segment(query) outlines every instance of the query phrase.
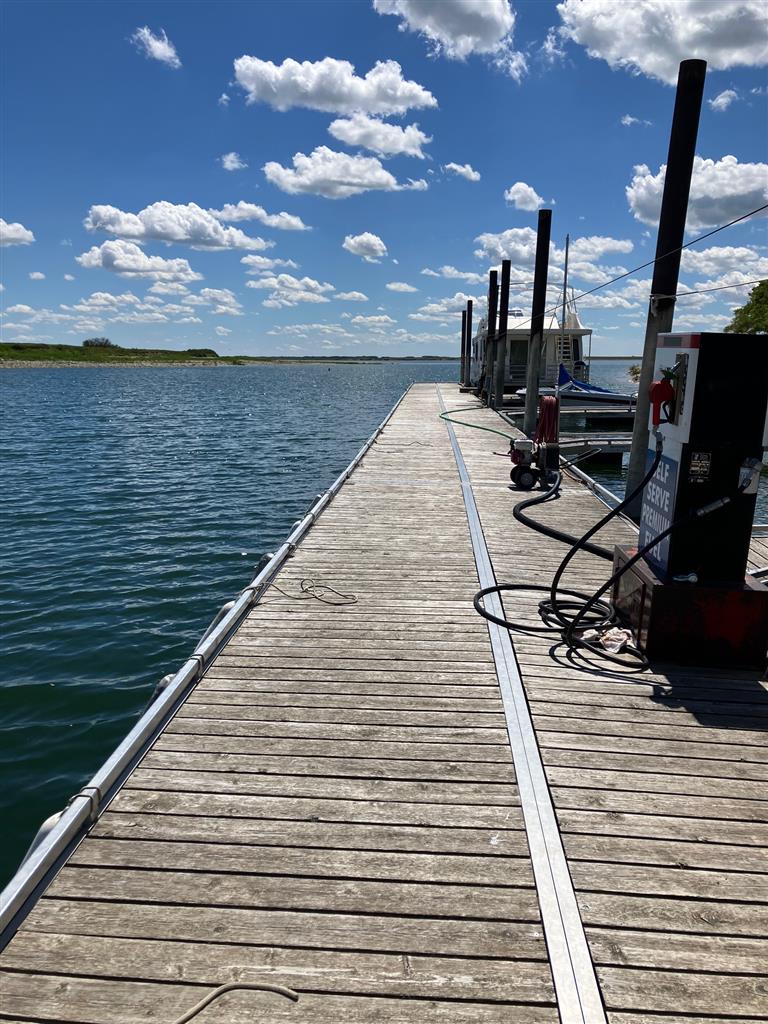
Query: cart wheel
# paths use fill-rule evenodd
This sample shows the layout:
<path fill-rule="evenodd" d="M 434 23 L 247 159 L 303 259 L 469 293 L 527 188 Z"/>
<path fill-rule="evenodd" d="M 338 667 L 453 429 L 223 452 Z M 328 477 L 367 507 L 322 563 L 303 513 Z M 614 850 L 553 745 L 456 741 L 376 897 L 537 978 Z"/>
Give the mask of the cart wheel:
<path fill-rule="evenodd" d="M 529 466 L 520 465 L 515 467 L 510 475 L 513 483 L 519 490 L 532 490 L 537 484 L 539 479 L 539 475 L 538 471 Z"/>

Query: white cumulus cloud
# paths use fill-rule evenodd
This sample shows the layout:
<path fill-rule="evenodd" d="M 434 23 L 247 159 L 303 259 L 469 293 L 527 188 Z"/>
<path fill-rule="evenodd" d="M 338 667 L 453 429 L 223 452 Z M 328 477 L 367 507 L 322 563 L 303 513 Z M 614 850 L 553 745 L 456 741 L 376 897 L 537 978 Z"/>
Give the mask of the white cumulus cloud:
<path fill-rule="evenodd" d="M 368 296 L 361 292 L 357 291 L 350 291 L 348 292 L 337 292 L 334 298 L 342 301 L 363 302 L 369 301 Z"/>
<path fill-rule="evenodd" d="M 425 268 L 421 270 L 421 274 L 430 277 L 464 280 L 471 284 L 477 284 L 482 283 L 487 280 L 487 276 L 473 271 L 462 271 L 450 265 L 442 265 L 437 272 L 430 268 Z"/>
<path fill-rule="evenodd" d="M 44 273 L 38 271 L 34 271 L 29 273 L 29 278 L 35 281 L 40 280 L 44 280 L 46 276 Z"/>
<path fill-rule="evenodd" d="M 473 54 L 487 55 L 498 66 L 518 81 L 528 68 L 524 55 L 513 48 L 513 35 L 516 16 L 508 0 L 453 0 L 446 2 L 431 0 L 372 0 L 377 14 L 399 16 L 401 31 L 412 31 L 425 37 L 434 56 L 442 55 L 450 59 L 463 60 Z"/>
<path fill-rule="evenodd" d="M 519 210 L 535 212 L 544 205 L 545 201 L 542 197 L 538 195 L 533 187 L 523 182 L 517 181 L 505 191 L 504 196 L 505 200 Z"/>
<path fill-rule="evenodd" d="M 381 238 L 370 232 L 364 232 L 358 235 L 347 235 L 342 245 L 344 249 L 354 255 L 361 257 L 367 262 L 377 262 L 383 257 L 387 255 L 387 247 Z"/>
<path fill-rule="evenodd" d="M 732 89 L 726 89 L 712 99 L 708 100 L 708 104 L 713 111 L 718 112 L 723 112 L 729 108 L 733 102 L 739 98 L 738 93 Z"/>
<path fill-rule="evenodd" d="M 251 254 L 242 258 L 240 262 L 246 267 L 246 274 L 261 274 L 273 270 L 277 267 L 284 267 L 290 269 L 297 269 L 298 265 L 294 261 L 289 259 L 270 258 L 259 255 Z"/>
<path fill-rule="evenodd" d="M 70 282 L 75 280 L 75 279 L 74 275 L 68 274 L 64 274 L 64 280 Z"/>
<path fill-rule="evenodd" d="M 264 165 L 264 174 L 269 181 L 284 191 L 293 194 L 314 194 L 333 199 L 345 198 L 373 190 L 384 191 L 423 190 L 427 188 L 426 182 L 420 179 L 402 184 L 381 164 L 378 158 L 344 154 L 320 145 L 309 155 L 299 152 L 293 156 L 293 168 L 285 167 L 273 160 Z"/>
<path fill-rule="evenodd" d="M 468 163 L 460 165 L 454 162 L 450 162 L 445 165 L 444 170 L 462 177 L 475 183 L 481 179 L 481 175 Z"/>
<path fill-rule="evenodd" d="M 92 205 L 83 225 L 90 231 L 102 231 L 127 240 L 144 241 L 157 241 L 188 244 L 193 248 L 217 250 L 236 249 L 262 250 L 274 244 L 258 237 L 249 237 L 238 228 L 225 228 L 213 214 L 194 203 L 174 204 L 160 200 L 135 214 L 107 205 Z"/>
<path fill-rule="evenodd" d="M 269 290 L 270 294 L 261 304 L 268 308 L 278 308 L 295 306 L 302 302 L 317 303 L 322 303 L 330 301 L 326 293 L 335 291 L 334 285 L 307 277 L 299 279 L 292 275 L 284 273 L 267 275 L 258 279 L 247 282 L 249 288 Z"/>
<path fill-rule="evenodd" d="M 245 163 L 237 152 L 232 151 L 222 155 L 219 159 L 223 168 L 228 171 L 235 171 L 247 168 L 247 163 Z"/>
<path fill-rule="evenodd" d="M 653 122 L 642 119 L 629 114 L 625 114 L 620 118 L 620 122 L 624 127 L 629 127 L 637 125 L 646 126 L 651 126 Z"/>
<path fill-rule="evenodd" d="M 231 329 L 221 326 L 217 326 L 215 329 L 215 333 L 220 337 L 226 337 L 232 333 Z"/>
<path fill-rule="evenodd" d="M 679 62 L 692 58 L 706 59 L 711 70 L 722 70 L 737 66 L 761 66 L 768 63 L 768 35 L 765 29 L 766 8 L 763 0 L 646 0 L 640 3 L 620 3 L 613 0 L 565 0 L 556 6 L 563 23 L 563 35 L 586 48 L 590 57 L 605 60 L 612 68 L 622 68 L 656 78 L 670 85 L 676 84 Z"/>
<path fill-rule="evenodd" d="M 394 292 L 405 293 L 413 293 L 418 291 L 418 289 L 411 285 L 405 282 L 399 282 L 390 282 L 385 285 L 386 289 Z"/>
<path fill-rule="evenodd" d="M 363 77 L 357 76 L 352 62 L 327 57 L 318 61 L 298 62 L 289 58 L 280 65 L 251 56 L 244 55 L 234 61 L 236 82 L 245 90 L 247 103 L 264 102 L 281 111 L 301 107 L 332 113 L 348 114 L 358 111 L 374 114 L 402 114 L 413 108 L 426 108 L 438 106 L 435 97 L 418 83 L 403 79 L 401 66 L 394 60 L 380 61 Z"/>
<path fill-rule="evenodd" d="M 136 29 L 132 36 L 131 40 L 137 48 L 141 52 L 148 58 L 159 61 L 174 69 L 179 69 L 182 65 L 174 45 L 168 38 L 165 32 L 162 28 L 159 35 L 155 35 L 148 27 L 144 26 Z"/>
<path fill-rule="evenodd" d="M 309 226 L 304 223 L 301 218 L 283 211 L 276 214 L 270 214 L 261 206 L 240 200 L 237 204 L 225 204 L 221 210 L 209 210 L 208 212 L 219 221 L 232 222 L 256 220 L 269 227 L 281 230 L 310 230 Z"/>
<path fill-rule="evenodd" d="M 363 326 L 377 326 L 381 327 L 398 322 L 384 313 L 380 315 L 359 315 L 352 317 L 350 323 L 354 325 Z"/>
<path fill-rule="evenodd" d="M 350 146 L 358 146 L 372 151 L 383 157 L 399 155 L 406 155 L 424 159 L 422 147 L 432 141 L 415 123 L 403 127 L 382 121 L 381 119 L 358 112 L 349 117 L 334 120 L 329 126 L 328 131 L 334 137 Z"/>
<path fill-rule="evenodd" d="M 734 271 L 745 271 L 750 278 L 768 277 L 768 256 L 762 256 L 757 248 L 752 246 L 712 246 L 704 249 L 692 248 L 685 249 L 681 255 L 681 272 L 702 274 L 708 277 L 715 277 Z"/>
<path fill-rule="evenodd" d="M 113 240 L 94 247 L 77 257 L 76 261 L 82 266 L 89 269 L 99 268 L 113 272 L 125 277 L 149 278 L 160 281 L 170 281 L 185 282 L 202 279 L 202 275 L 192 270 L 186 259 L 167 259 L 157 256 L 149 256 L 135 243 L 122 240 Z"/>
<path fill-rule="evenodd" d="M 242 307 L 235 295 L 230 289 L 202 288 L 199 294 L 199 298 L 201 302 L 213 306 L 212 313 L 216 315 L 226 315 L 239 316 L 243 315 L 241 311 Z M 188 304 L 190 299 L 183 300 Z"/>
<path fill-rule="evenodd" d="M 0 218 L 0 246 L 21 245 L 32 244 L 36 240 L 33 232 L 17 222 L 9 223 Z"/>
<path fill-rule="evenodd" d="M 687 220 L 687 230 L 693 231 L 727 222 L 764 204 L 768 197 L 768 163 L 740 163 L 735 156 L 727 155 L 718 160 L 706 159 L 697 155 L 694 161 Z M 637 220 L 650 225 L 658 224 L 666 168 L 663 164 L 655 175 L 647 165 L 635 165 L 633 178 L 625 190 L 630 209 Z"/>
<path fill-rule="evenodd" d="M 466 309 L 467 301 L 472 300 L 476 307 L 486 300 L 457 291 L 453 296 L 423 305 L 416 313 L 409 314 L 409 319 L 445 322 L 450 320 L 455 314 Z"/>

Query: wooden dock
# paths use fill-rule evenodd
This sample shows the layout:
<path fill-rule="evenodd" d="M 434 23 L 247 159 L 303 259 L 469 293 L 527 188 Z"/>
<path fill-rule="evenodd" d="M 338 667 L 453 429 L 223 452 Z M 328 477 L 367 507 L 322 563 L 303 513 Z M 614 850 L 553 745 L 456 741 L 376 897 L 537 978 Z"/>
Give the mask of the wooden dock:
<path fill-rule="evenodd" d="M 266 982 L 294 988 L 300 1002 L 253 991 L 231 991 L 195 1019 L 223 1024 L 290 1022 L 301 1024 L 422 1024 L 428 1022 L 515 1024 L 755 1024 L 768 1018 L 768 685 L 755 673 L 678 669 L 629 676 L 576 662 L 551 640 L 491 628 L 473 609 L 471 596 L 494 574 L 499 581 L 547 583 L 566 549 L 514 521 L 502 440 L 482 431 L 447 426 L 438 413 L 468 404 L 456 385 L 413 386 L 376 442 L 109 805 L 30 912 L 0 958 L 0 1020 L 41 1024 L 171 1024 L 214 987 L 230 981 Z M 580 483 L 566 480 L 559 502 L 536 510 L 575 534 L 587 529 L 606 509 Z M 580 590 L 603 582 L 606 564 L 586 554 L 574 563 Z M 507 614 L 535 620 L 536 594 L 521 596 Z M 600 538 L 607 544 L 632 540 L 630 525 L 614 522 Z M 499 416 L 479 406 L 461 417 L 499 427 Z M 768 565 L 768 537 L 753 541 L 754 566 Z M 302 579 L 334 588 L 315 597 L 302 591 Z"/>

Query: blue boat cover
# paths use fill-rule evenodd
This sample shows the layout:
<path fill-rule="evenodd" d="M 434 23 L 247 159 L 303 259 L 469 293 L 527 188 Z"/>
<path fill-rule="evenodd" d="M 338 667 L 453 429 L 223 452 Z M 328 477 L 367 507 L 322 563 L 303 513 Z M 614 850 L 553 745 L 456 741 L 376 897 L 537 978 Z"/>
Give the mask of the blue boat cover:
<path fill-rule="evenodd" d="M 558 387 L 562 388 L 568 384 L 570 389 L 594 393 L 615 394 L 609 389 L 603 388 L 598 386 L 574 379 L 569 373 L 562 363 L 559 365 Z"/>

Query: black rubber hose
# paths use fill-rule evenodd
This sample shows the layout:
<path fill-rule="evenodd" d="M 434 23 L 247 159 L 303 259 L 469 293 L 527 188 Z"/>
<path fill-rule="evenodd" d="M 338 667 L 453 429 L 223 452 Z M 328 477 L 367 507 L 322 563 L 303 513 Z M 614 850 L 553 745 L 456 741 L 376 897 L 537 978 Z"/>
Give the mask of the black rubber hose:
<path fill-rule="evenodd" d="M 529 633 L 560 633 L 569 648 L 584 647 L 603 658 L 625 667 L 631 667 L 639 662 L 641 668 L 647 667 L 647 658 L 638 650 L 629 647 L 626 652 L 633 662 L 621 658 L 574 635 L 578 624 L 581 629 L 610 627 L 618 620 L 611 602 L 599 600 L 611 585 L 637 561 L 638 555 L 613 575 L 609 581 L 594 594 L 558 588 L 560 581 L 569 563 L 579 551 L 590 551 L 613 561 L 613 554 L 606 549 L 590 544 L 589 540 L 640 495 L 657 470 L 662 454 L 662 447 L 659 442 L 652 465 L 637 487 L 587 531 L 581 538 L 576 539 L 520 515 L 521 509 L 549 500 L 555 496 L 563 478 L 560 473 L 545 493 L 520 503 L 513 508 L 513 515 L 525 525 L 560 540 L 571 543 L 571 547 L 555 573 L 550 586 L 517 584 L 501 584 L 481 590 L 474 598 L 474 607 L 484 617 L 506 628 Z M 528 591 L 541 590 L 549 593 L 549 599 L 539 602 L 538 611 L 544 625 L 540 626 L 514 622 L 495 616 L 484 608 L 482 602 L 487 594 L 523 590 Z M 653 540 L 643 551 L 650 550 L 662 537 Z M 563 594 L 576 600 L 562 601 Z"/>
<path fill-rule="evenodd" d="M 580 543 L 580 539 L 532 519 L 524 514 L 524 510 L 533 506 L 544 503 L 557 497 L 562 481 L 562 474 L 557 472 L 554 481 L 546 491 L 516 504 L 513 509 L 513 517 L 527 527 L 561 542 L 575 546 Z M 612 552 L 602 546 L 587 543 L 581 549 L 612 562 L 613 558 Z"/>

